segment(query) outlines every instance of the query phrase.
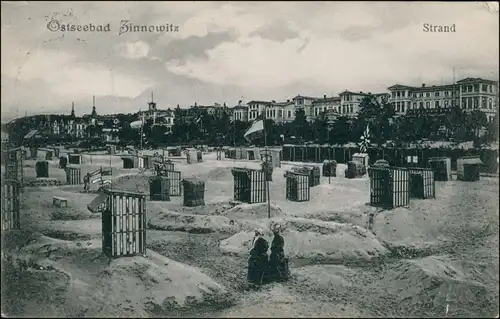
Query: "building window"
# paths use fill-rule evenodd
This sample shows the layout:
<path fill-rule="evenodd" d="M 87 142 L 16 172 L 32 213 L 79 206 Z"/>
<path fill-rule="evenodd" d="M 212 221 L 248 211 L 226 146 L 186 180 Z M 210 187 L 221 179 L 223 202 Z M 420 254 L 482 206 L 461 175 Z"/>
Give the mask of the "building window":
<path fill-rule="evenodd" d="M 435 93 L 435 97 L 439 97 L 440 95 L 439 91 L 436 91 Z"/>
<path fill-rule="evenodd" d="M 399 99 L 400 95 L 400 92 L 398 91 L 397 90 L 396 95 Z"/>
<path fill-rule="evenodd" d="M 423 108 L 424 106 L 423 102 L 420 102 L 419 105 L 420 108 Z"/>
<path fill-rule="evenodd" d="M 472 109 L 472 105 L 473 103 L 472 98 L 468 98 L 468 103 L 467 101 L 468 107 L 468 109 Z"/>
<path fill-rule="evenodd" d="M 466 108 L 466 98 L 462 98 L 462 108 Z"/>
<path fill-rule="evenodd" d="M 444 96 L 449 96 L 449 91 L 444 91 Z"/>
<path fill-rule="evenodd" d="M 489 109 L 492 109 L 493 107 L 493 101 L 490 97 L 489 102 Z"/>
<path fill-rule="evenodd" d="M 473 86 L 472 85 L 468 85 L 467 88 L 467 92 L 472 92 L 473 90 Z"/>
<path fill-rule="evenodd" d="M 426 109 L 429 109 L 430 107 L 430 102 L 426 102 Z"/>
<path fill-rule="evenodd" d="M 353 105 L 350 105 L 350 113 L 353 113 Z"/>
<path fill-rule="evenodd" d="M 489 85 L 489 91 L 490 93 L 493 92 L 493 86 L 491 85 Z"/>
<path fill-rule="evenodd" d="M 423 93 L 421 93 L 420 92 L 419 97 L 423 97 Z"/>
<path fill-rule="evenodd" d="M 417 102 L 414 102 L 413 104 L 413 108 L 416 109 L 417 107 Z"/>
<path fill-rule="evenodd" d="M 430 97 L 430 92 L 426 92 L 426 97 Z"/>
<path fill-rule="evenodd" d="M 483 97 L 482 99 L 482 103 L 481 107 L 484 108 L 488 107 L 487 106 L 487 101 L 486 97 Z"/>
<path fill-rule="evenodd" d="M 435 101 L 435 108 L 440 108 L 440 102 L 439 101 Z"/>
<path fill-rule="evenodd" d="M 405 110 L 405 106 L 403 101 L 401 107 L 401 112 L 403 112 L 404 114 Z"/>
<path fill-rule="evenodd" d="M 444 100 L 444 106 L 447 107 L 449 106 L 449 100 Z"/>
<path fill-rule="evenodd" d="M 482 91 L 484 92 L 488 92 L 488 85 L 484 84 L 482 86 Z"/>
<path fill-rule="evenodd" d="M 474 87 L 474 92 L 479 92 L 479 84 L 475 84 Z"/>

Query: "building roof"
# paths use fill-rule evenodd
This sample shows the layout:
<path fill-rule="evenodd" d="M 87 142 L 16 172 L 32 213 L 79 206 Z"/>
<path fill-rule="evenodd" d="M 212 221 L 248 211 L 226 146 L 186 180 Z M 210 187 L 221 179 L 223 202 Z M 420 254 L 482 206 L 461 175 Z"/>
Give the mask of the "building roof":
<path fill-rule="evenodd" d="M 316 104 L 326 102 L 340 102 L 341 100 L 341 98 L 339 97 L 328 97 L 324 98 L 320 98 L 313 101 L 313 104 Z"/>
<path fill-rule="evenodd" d="M 460 84 L 467 83 L 478 83 L 480 82 L 485 83 L 489 83 L 493 84 L 498 83 L 495 81 L 486 79 L 478 78 L 467 78 L 463 79 L 456 82 Z"/>
<path fill-rule="evenodd" d="M 268 101 L 252 100 L 248 102 L 247 105 L 252 104 L 256 104 L 254 103 L 261 104 L 270 104 L 272 103 Z"/>
<path fill-rule="evenodd" d="M 232 108 L 234 109 L 248 109 L 248 106 L 246 105 L 237 105 Z"/>
<path fill-rule="evenodd" d="M 372 96 L 389 95 L 391 94 L 387 93 L 374 93 L 368 92 L 368 93 L 360 91 L 359 92 L 355 92 L 346 90 L 344 92 L 340 93 L 339 92 L 339 97 L 340 95 L 351 94 L 355 95 Z"/>
<path fill-rule="evenodd" d="M 394 85 L 388 88 L 388 90 L 392 90 L 409 89 L 414 89 L 415 87 L 403 85 L 397 84 Z"/>
<path fill-rule="evenodd" d="M 298 95 L 292 99 L 295 100 L 300 98 L 309 99 L 315 100 L 320 98 L 317 97 L 305 96 Z"/>

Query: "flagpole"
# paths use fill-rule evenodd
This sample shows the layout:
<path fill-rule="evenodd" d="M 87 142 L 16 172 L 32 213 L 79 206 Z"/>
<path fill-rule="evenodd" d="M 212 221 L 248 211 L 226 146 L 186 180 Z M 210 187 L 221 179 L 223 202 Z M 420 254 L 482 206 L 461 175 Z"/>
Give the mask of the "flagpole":
<path fill-rule="evenodd" d="M 269 161 L 270 157 L 271 154 L 269 153 L 267 143 L 267 133 L 266 126 L 265 122 L 267 117 L 266 116 L 266 107 L 264 107 L 263 122 L 263 127 L 265 144 L 266 160 L 267 161 Z M 270 193 L 269 180 L 267 177 L 266 180 L 267 198 L 268 216 L 269 220 L 271 218 L 270 207 Z M 271 162 L 272 164 L 272 160 L 271 158 Z"/>

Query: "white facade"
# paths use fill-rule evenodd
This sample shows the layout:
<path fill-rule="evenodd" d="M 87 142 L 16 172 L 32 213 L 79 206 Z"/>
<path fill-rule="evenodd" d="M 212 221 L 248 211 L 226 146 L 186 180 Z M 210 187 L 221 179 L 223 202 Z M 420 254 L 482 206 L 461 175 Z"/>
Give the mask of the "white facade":
<path fill-rule="evenodd" d="M 497 111 L 498 105 L 498 82 L 477 78 L 467 78 L 456 82 L 455 86 L 453 84 L 434 86 L 427 86 L 423 83 L 421 87 L 415 87 L 400 85 L 395 85 L 388 88 L 391 93 L 390 102 L 394 104 L 396 113 L 403 116 L 409 109 L 429 109 L 446 108 L 458 105 L 467 112 L 475 110 L 479 110 L 485 113 L 489 121 L 493 119 Z"/>

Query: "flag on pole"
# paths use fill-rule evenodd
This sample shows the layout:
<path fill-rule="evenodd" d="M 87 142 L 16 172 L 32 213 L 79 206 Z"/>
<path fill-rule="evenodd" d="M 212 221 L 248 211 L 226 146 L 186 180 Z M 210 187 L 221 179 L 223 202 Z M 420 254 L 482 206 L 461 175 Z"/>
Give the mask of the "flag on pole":
<path fill-rule="evenodd" d="M 358 144 L 359 148 L 360 146 L 360 151 L 364 153 L 367 151 L 370 146 L 370 133 L 369 126 L 367 125 L 364 132 L 363 136 L 361 136 L 360 141 Z"/>
<path fill-rule="evenodd" d="M 264 123 L 263 116 L 259 115 L 254 121 L 251 126 L 244 135 L 244 138 L 249 142 L 261 136 L 261 135 L 264 131 Z"/>

